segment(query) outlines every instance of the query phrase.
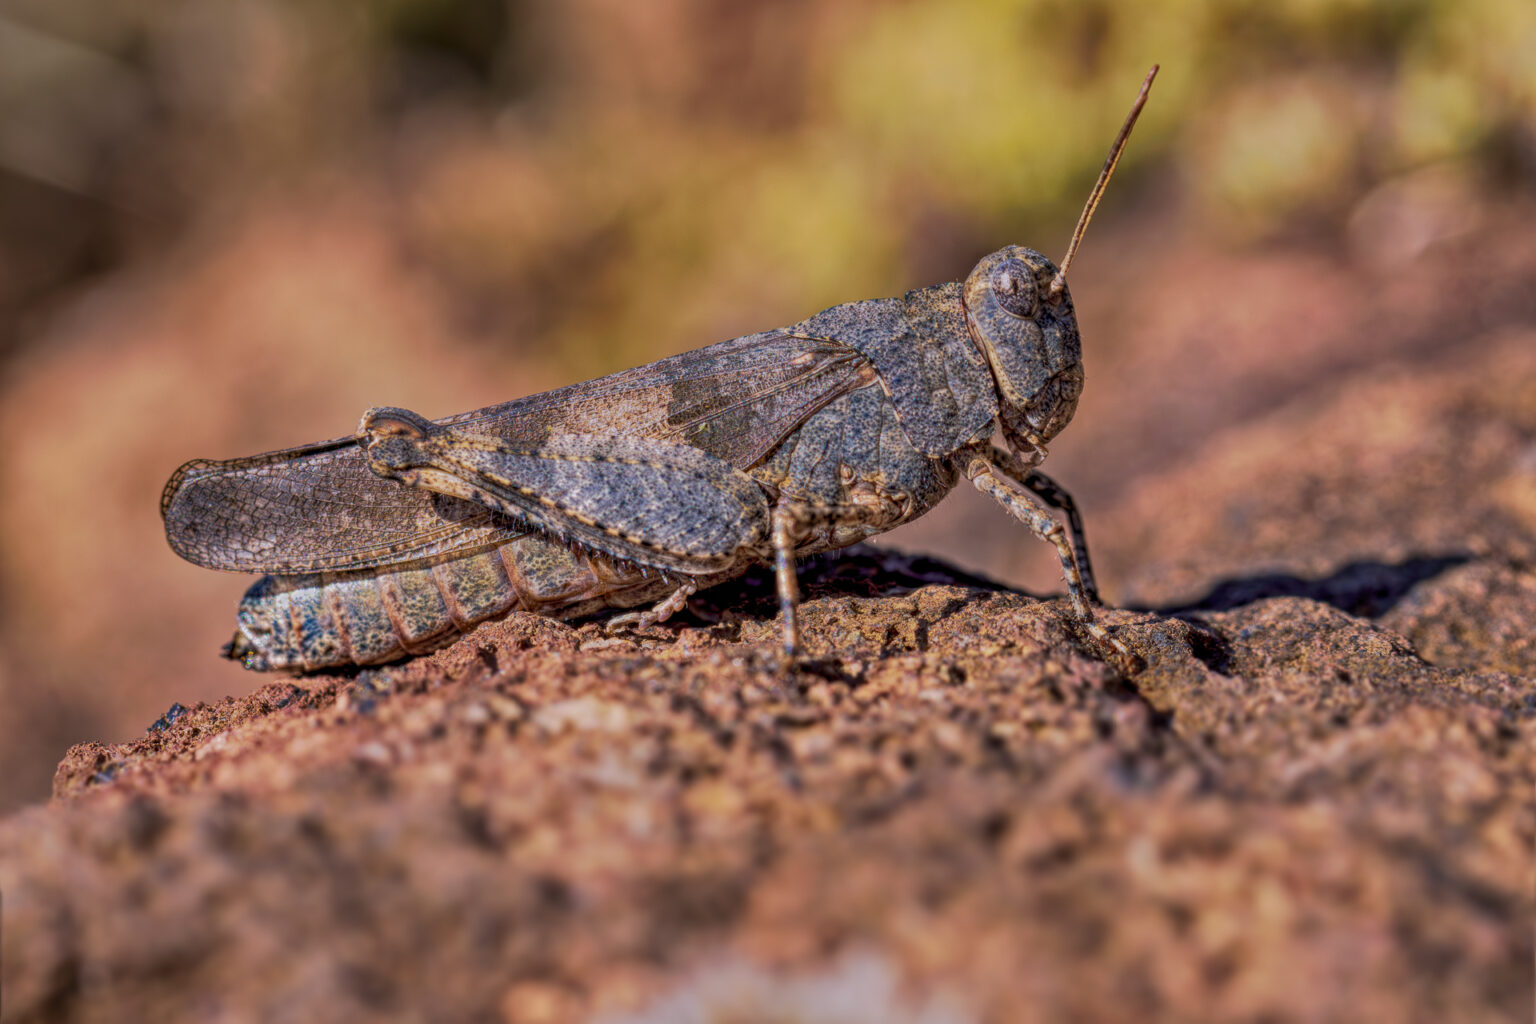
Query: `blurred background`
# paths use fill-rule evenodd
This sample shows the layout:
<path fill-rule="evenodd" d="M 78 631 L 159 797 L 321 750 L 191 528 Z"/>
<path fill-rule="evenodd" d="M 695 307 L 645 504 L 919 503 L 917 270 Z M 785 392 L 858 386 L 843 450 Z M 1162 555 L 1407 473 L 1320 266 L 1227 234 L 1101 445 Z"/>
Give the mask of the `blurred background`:
<path fill-rule="evenodd" d="M 1047 467 L 1084 505 L 1109 600 L 1127 600 L 1150 553 L 1115 523 L 1138 487 L 1263 413 L 1440 355 L 1462 339 L 1536 324 L 1531 205 L 1536 186 L 1536 7 L 1527 0 L 917 0 L 646 0 L 211 0 L 0 0 L 0 448 L 0 810 L 41 799 L 68 744 L 134 737 L 170 705 L 247 692 L 263 681 L 216 657 L 248 579 L 191 567 L 165 547 L 156 505 L 168 474 L 190 457 L 225 458 L 350 433 L 364 408 L 389 403 L 443 416 L 795 320 L 827 306 L 959 278 L 985 253 L 1013 241 L 1059 256 L 1105 152 L 1149 65 L 1164 69 L 1072 277 L 1089 375 L 1086 396 Z M 1060 588 L 1051 554 L 975 496 L 963 494 L 890 539 L 1040 593 Z"/>

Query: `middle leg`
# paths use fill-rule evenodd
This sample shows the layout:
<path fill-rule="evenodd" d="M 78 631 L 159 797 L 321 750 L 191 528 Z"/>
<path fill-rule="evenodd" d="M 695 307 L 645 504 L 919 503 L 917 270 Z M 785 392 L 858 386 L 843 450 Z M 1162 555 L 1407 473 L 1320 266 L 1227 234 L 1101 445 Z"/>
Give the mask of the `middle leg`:
<path fill-rule="evenodd" d="M 800 599 L 794 552 L 803 529 L 804 517 L 794 507 L 780 502 L 772 511 L 770 541 L 774 552 L 776 581 L 782 619 L 782 637 L 784 657 L 791 663 L 799 657 L 799 636 L 797 610 Z"/>

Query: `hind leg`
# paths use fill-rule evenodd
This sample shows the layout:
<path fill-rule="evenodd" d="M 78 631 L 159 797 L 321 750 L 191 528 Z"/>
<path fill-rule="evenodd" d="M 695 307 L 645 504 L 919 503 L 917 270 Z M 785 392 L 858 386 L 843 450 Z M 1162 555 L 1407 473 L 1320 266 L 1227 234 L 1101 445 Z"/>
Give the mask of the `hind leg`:
<path fill-rule="evenodd" d="M 643 630 L 666 620 L 685 607 L 687 601 L 698 589 L 696 584 L 691 580 L 684 580 L 673 593 L 652 608 L 642 612 L 631 612 L 622 614 L 609 619 L 605 625 L 605 631 L 611 635 L 628 629 Z"/>

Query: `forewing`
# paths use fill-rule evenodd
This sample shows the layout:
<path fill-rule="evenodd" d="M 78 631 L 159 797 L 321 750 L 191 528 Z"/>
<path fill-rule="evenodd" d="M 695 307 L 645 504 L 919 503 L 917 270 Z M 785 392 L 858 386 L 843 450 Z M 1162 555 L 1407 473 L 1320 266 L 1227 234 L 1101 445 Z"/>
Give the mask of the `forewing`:
<path fill-rule="evenodd" d="M 197 460 L 181 467 L 166 486 L 161 507 L 171 548 L 194 563 L 218 569 L 279 573 L 355 570 L 393 566 L 484 549 L 525 534 L 528 528 L 477 504 L 401 485 L 372 474 L 354 437 L 223 462 Z M 827 402 L 874 379 L 873 368 L 859 353 L 835 340 L 777 331 L 742 337 L 598 379 L 435 421 L 459 431 L 533 442 L 554 433 L 623 435 L 685 442 L 741 468 L 751 466 Z"/>
<path fill-rule="evenodd" d="M 833 339 L 777 330 L 738 338 L 606 377 L 436 421 L 460 429 L 515 440 L 535 439 L 553 433 L 615 434 L 684 442 L 702 449 L 743 470 L 758 461 L 792 431 L 831 400 L 875 379 L 872 365 L 854 349 Z"/>
<path fill-rule="evenodd" d="M 528 528 L 471 502 L 400 486 L 371 473 L 354 438 L 349 438 L 225 462 L 197 460 L 182 466 L 167 484 L 161 505 L 168 539 L 175 552 L 197 564 L 217 569 L 280 573 L 354 570 L 389 566 L 482 549 L 528 533 Z"/>

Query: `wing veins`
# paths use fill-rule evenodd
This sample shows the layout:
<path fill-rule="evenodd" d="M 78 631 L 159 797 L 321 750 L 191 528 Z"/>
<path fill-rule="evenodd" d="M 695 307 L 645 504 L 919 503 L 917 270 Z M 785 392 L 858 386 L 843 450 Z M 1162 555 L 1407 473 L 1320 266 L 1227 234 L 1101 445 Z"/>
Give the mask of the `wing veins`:
<path fill-rule="evenodd" d="M 173 548 L 192 561 L 218 568 L 290 574 L 403 567 L 490 548 L 536 531 L 536 527 L 467 502 L 461 518 L 429 523 L 430 515 L 444 515 L 427 493 L 391 484 L 379 488 L 362 458 L 350 458 L 357 440 L 351 436 L 228 461 L 193 460 L 172 475 L 161 500 Z M 601 416 L 600 399 L 656 393 L 656 400 L 629 411 L 621 433 L 688 445 L 685 435 L 703 425 L 746 415 L 755 406 L 764 406 L 764 415 L 719 442 L 739 456 L 726 459 L 745 469 L 803 421 L 848 388 L 837 386 L 848 376 L 869 372 L 866 358 L 839 340 L 778 331 L 746 336 L 615 375 L 435 421 L 451 430 L 475 429 L 507 440 L 551 429 L 548 413 L 581 406 L 575 418 Z M 731 400 L 693 412 L 676 408 L 680 382 L 701 390 L 712 381 Z M 785 359 L 809 356 L 804 367 L 788 377 L 762 385 L 763 375 L 784 368 Z M 215 526 L 211 540 L 197 536 L 198 521 Z M 387 535 L 371 543 L 358 535 L 372 529 Z M 768 408 L 801 390 L 803 399 Z M 173 523 L 177 500 L 187 501 Z M 680 411 L 688 418 L 671 422 Z M 320 478 L 319 488 L 305 477 Z"/>

